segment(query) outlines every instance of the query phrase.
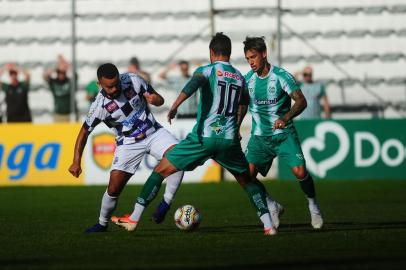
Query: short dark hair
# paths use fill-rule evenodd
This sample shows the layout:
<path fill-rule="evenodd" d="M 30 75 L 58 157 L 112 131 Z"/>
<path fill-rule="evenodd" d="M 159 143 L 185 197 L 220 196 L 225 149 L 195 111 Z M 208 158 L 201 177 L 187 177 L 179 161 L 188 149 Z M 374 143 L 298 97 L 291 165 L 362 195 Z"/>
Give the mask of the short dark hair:
<path fill-rule="evenodd" d="M 134 66 L 138 69 L 140 69 L 140 63 L 138 58 L 136 57 L 132 57 L 129 62 L 130 64 Z"/>
<path fill-rule="evenodd" d="M 216 55 L 230 56 L 231 54 L 231 49 L 232 47 L 230 38 L 222 33 L 223 32 L 217 32 L 212 38 L 210 42 L 209 47 L 214 53 Z"/>
<path fill-rule="evenodd" d="M 189 62 L 185 60 L 180 60 L 178 63 L 178 65 L 185 65 L 183 64 L 188 65 L 189 65 Z"/>
<path fill-rule="evenodd" d="M 259 52 L 263 52 L 267 50 L 265 42 L 265 37 L 261 36 L 263 37 L 246 37 L 245 41 L 243 42 L 244 46 L 244 53 L 245 53 L 249 50 L 255 50 Z"/>
<path fill-rule="evenodd" d="M 110 63 L 107 63 L 100 65 L 97 70 L 97 76 L 98 78 L 102 78 L 103 77 L 108 79 L 112 79 L 119 75 L 119 72 L 117 68 L 114 64 Z"/>
<path fill-rule="evenodd" d="M 15 69 L 11 69 L 10 71 L 9 69 L 9 74 L 10 76 L 14 75 L 18 75 L 18 73 Z"/>

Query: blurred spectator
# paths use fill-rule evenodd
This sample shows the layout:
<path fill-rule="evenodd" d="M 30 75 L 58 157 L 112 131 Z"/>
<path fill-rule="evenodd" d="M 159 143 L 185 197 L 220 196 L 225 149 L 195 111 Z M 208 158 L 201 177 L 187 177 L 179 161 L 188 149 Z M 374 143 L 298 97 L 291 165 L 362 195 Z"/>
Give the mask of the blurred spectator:
<path fill-rule="evenodd" d="M 0 83 L 1 88 L 5 93 L 5 100 L 7 107 L 6 114 L 7 118 L 7 122 L 32 122 L 31 114 L 28 103 L 28 93 L 30 86 L 30 75 L 28 71 L 14 64 L 8 64 L 0 68 L 0 79 L 4 72 L 4 71 L 8 71 L 9 77 L 9 83 L 3 82 Z M 18 76 L 20 71 L 24 76 L 24 81 L 19 81 Z"/>
<path fill-rule="evenodd" d="M 160 73 L 160 78 L 166 81 L 170 90 L 176 91 L 176 93 L 179 93 L 190 79 L 189 66 L 189 62 L 181 60 L 177 63 L 173 63 Z M 177 118 L 196 118 L 197 115 L 198 99 L 197 91 L 196 93 L 185 101 L 178 109 Z M 173 70 L 179 66 L 180 75 L 167 76 L 169 72 L 173 71 Z"/>
<path fill-rule="evenodd" d="M 150 74 L 142 70 L 140 66 L 140 63 L 137 57 L 132 57 L 129 62 L 128 68 L 128 72 L 137 74 L 141 76 L 143 78 L 150 84 L 151 84 L 151 79 Z"/>
<path fill-rule="evenodd" d="M 86 94 L 87 92 L 86 98 L 90 104 L 91 103 L 95 100 L 95 98 L 99 92 L 99 87 L 97 83 L 97 80 L 91 80 L 86 86 Z"/>
<path fill-rule="evenodd" d="M 307 107 L 297 118 L 304 119 L 320 119 L 322 116 L 322 111 L 323 109 L 325 118 L 330 118 L 331 116 L 330 107 L 328 99 L 326 94 L 325 87 L 322 83 L 313 81 L 313 70 L 310 66 L 303 68 L 303 71 L 295 74 L 297 78 L 301 82 L 300 87 L 306 99 L 307 103 Z M 302 80 L 297 76 L 298 75 L 302 75 Z"/>
<path fill-rule="evenodd" d="M 64 58 L 63 56 L 59 55 L 57 63 L 56 68 L 51 70 L 46 70 L 43 75 L 44 80 L 47 82 L 54 98 L 54 122 L 67 122 L 70 120 L 71 106 L 71 90 L 72 84 L 71 80 L 67 75 L 70 65 Z"/>

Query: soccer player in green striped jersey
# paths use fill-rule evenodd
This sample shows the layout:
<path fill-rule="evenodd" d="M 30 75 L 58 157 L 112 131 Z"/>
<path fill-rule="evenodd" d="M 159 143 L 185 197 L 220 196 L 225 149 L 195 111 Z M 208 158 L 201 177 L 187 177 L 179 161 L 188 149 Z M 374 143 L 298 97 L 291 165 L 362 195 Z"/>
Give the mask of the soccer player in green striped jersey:
<path fill-rule="evenodd" d="M 323 225 L 323 221 L 319 206 L 317 202 L 313 179 L 306 169 L 304 158 L 297 133 L 292 120 L 296 116 L 300 114 L 306 107 L 306 101 L 297 82 L 292 75 L 285 70 L 269 63 L 267 59 L 267 50 L 263 37 L 247 37 L 244 43 L 244 49 L 245 57 L 252 70 L 245 75 L 247 86 L 244 94 L 249 97 L 249 109 L 252 115 L 252 128 L 251 135 L 246 152 L 246 156 L 249 163 L 251 176 L 255 179 L 259 171 L 264 177 L 271 167 L 273 159 L 277 156 L 289 165 L 293 173 L 299 181 L 301 188 L 308 198 L 312 227 L 319 230 Z M 279 216 L 283 211 L 283 207 L 267 195 L 267 202 L 275 227 L 279 227 Z M 238 122 L 240 126 L 247 110 L 247 106 L 241 106 L 240 115 Z M 291 107 L 291 100 L 295 101 Z M 265 187 L 261 184 L 265 192 Z"/>
<path fill-rule="evenodd" d="M 242 102 L 248 102 L 248 98 L 242 101 L 241 96 L 246 84 L 242 74 L 229 63 L 231 52 L 231 39 L 222 33 L 217 33 L 212 39 L 209 46 L 211 64 L 200 67 L 196 70 L 190 80 L 183 89 L 169 111 L 168 116 L 169 124 L 175 116 L 180 105 L 195 92 L 200 89 L 200 100 L 198 108 L 197 122 L 192 131 L 185 139 L 168 151 L 149 177 L 142 190 L 135 206 L 134 211 L 130 218 L 126 217 L 117 220 L 116 224 L 131 230 L 134 230 L 143 210 L 156 196 L 164 178 L 178 171 L 190 171 L 201 165 L 210 157 L 231 172 L 247 193 L 251 202 L 256 209 L 257 213 L 264 225 L 264 235 L 271 235 L 276 234 L 276 230 L 273 226 L 271 217 L 267 206 L 265 190 L 262 189 L 261 183 L 251 178 L 248 163 L 242 151 L 238 136 L 237 111 Z"/>

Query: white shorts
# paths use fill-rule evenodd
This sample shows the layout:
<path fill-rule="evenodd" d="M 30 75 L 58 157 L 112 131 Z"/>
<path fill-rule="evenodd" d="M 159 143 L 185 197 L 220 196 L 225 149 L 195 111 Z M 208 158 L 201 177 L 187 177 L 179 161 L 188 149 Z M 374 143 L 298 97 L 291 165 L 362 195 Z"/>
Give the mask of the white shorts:
<path fill-rule="evenodd" d="M 167 149 L 173 145 L 175 145 L 179 142 L 170 132 L 163 128 L 161 128 L 143 140 L 132 144 L 125 144 L 117 146 L 115 150 L 113 161 L 111 168 L 111 170 L 117 170 L 124 171 L 129 173 L 134 174 L 138 168 L 145 154 L 149 154 L 156 158 L 159 162 L 162 158 Z"/>

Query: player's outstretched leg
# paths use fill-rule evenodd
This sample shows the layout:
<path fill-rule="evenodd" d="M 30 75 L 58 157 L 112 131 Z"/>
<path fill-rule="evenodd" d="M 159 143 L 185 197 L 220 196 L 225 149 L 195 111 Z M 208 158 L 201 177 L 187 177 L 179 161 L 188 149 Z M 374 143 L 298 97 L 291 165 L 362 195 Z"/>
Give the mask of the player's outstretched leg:
<path fill-rule="evenodd" d="M 170 205 L 180 185 L 183 178 L 184 173 L 183 171 L 179 171 L 167 177 L 166 187 L 164 195 L 164 197 L 161 201 L 156 210 L 153 214 L 152 217 L 155 223 L 159 224 L 163 222 L 167 213 L 170 209 Z"/>
<path fill-rule="evenodd" d="M 99 219 L 99 223 L 96 224 L 86 230 L 85 233 L 102 232 L 107 231 L 108 222 L 117 205 L 119 195 L 127 182 L 131 178 L 132 174 L 122 171 L 117 170 L 113 170 L 110 174 L 110 179 L 108 187 L 104 194 L 102 199 Z"/>
<path fill-rule="evenodd" d="M 307 171 L 304 166 L 293 167 L 293 172 L 298 179 L 302 190 L 306 194 L 308 201 L 308 205 L 310 213 L 311 219 L 311 224 L 314 229 L 321 229 L 323 225 L 323 220 L 319 205 L 316 199 L 316 195 L 313 178 Z"/>
<path fill-rule="evenodd" d="M 273 224 L 276 229 L 279 227 L 280 223 L 280 216 L 284 213 L 284 209 L 283 206 L 274 200 L 273 199 L 266 190 L 266 189 L 262 182 L 261 183 L 258 179 L 254 179 L 257 184 L 265 194 L 266 196 L 266 200 L 267 204 L 272 220 Z"/>
<path fill-rule="evenodd" d="M 283 213 L 284 212 L 284 208 L 277 202 L 273 200 L 273 199 L 267 191 L 263 183 L 259 181 L 256 177 L 258 173 L 258 168 L 254 163 L 250 163 L 249 165 L 250 173 L 251 177 L 266 195 L 266 199 L 268 208 L 270 212 L 273 224 L 276 229 L 279 227 L 280 221 L 280 217 Z"/>
<path fill-rule="evenodd" d="M 264 225 L 264 235 L 273 235 L 277 234 L 277 231 L 273 224 L 267 205 L 266 200 L 266 194 L 258 183 L 258 181 L 252 181 L 250 176 L 248 172 L 245 172 L 241 174 L 233 174 L 239 183 L 244 189 L 247 193 L 252 205 L 256 208 L 258 216 Z"/>

